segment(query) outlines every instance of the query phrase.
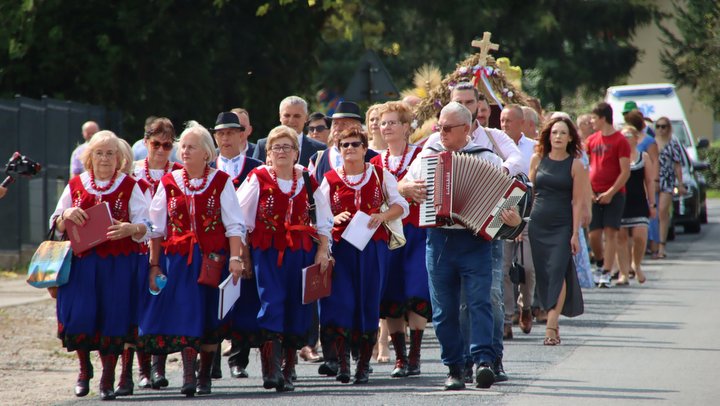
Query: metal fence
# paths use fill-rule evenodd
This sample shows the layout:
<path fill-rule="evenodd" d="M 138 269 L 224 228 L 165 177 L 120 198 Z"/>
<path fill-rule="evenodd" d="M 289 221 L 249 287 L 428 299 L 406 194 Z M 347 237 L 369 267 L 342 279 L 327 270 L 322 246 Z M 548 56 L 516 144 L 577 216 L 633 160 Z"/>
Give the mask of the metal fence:
<path fill-rule="evenodd" d="M 81 125 L 88 120 L 96 121 L 102 129 L 109 129 L 121 135 L 121 114 L 98 106 L 47 98 L 38 100 L 17 96 L 15 99 L 0 99 L 0 160 L 7 160 L 16 150 L 41 163 L 43 168 L 41 173 L 32 179 L 19 179 L 11 185 L 5 198 L 0 200 L 0 252 L 11 255 L 13 251 L 19 256 L 24 249 L 33 249 L 44 237 L 47 232 L 49 218 L 69 177 L 70 156 L 75 147 L 84 141 L 81 134 Z"/>

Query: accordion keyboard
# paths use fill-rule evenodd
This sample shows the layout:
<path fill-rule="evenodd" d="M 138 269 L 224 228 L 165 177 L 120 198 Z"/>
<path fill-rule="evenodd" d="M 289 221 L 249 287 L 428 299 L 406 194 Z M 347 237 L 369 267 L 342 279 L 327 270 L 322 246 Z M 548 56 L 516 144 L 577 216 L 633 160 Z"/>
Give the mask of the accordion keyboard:
<path fill-rule="evenodd" d="M 421 178 L 425 180 L 427 190 L 426 199 L 419 205 L 419 227 L 431 227 L 437 225 L 435 204 L 434 200 L 435 184 L 434 180 L 439 158 L 438 154 L 429 156 L 421 157 Z"/>

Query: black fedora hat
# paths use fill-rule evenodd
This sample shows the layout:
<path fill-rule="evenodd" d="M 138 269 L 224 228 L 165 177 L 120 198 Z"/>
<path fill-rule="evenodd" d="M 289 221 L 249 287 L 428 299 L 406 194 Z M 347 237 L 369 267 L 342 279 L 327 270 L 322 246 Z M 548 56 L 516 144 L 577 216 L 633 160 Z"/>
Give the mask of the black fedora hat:
<path fill-rule="evenodd" d="M 362 123 L 362 117 L 360 113 L 360 108 L 356 103 L 347 101 L 343 101 L 338 104 L 337 108 L 330 119 L 349 118 L 356 119 Z"/>
<path fill-rule="evenodd" d="M 240 124 L 238 116 L 232 112 L 222 112 L 218 114 L 216 121 L 215 126 L 211 131 L 213 131 L 230 128 L 236 128 L 244 131 L 246 127 Z"/>

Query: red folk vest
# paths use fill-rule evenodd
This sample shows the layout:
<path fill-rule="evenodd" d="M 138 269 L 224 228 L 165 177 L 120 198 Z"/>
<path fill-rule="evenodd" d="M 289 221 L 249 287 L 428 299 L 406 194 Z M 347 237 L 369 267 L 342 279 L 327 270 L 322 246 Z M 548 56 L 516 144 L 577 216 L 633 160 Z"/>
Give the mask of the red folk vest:
<path fill-rule="evenodd" d="M 256 168 L 248 176 L 256 176 L 260 189 L 254 230 L 249 236 L 249 242 L 252 247 L 266 250 L 271 246 L 280 252 L 277 266 L 281 265 L 284 250 L 289 247 L 293 252 L 301 248 L 307 252 L 311 250 L 313 245 L 312 237 L 317 235 L 317 231 L 311 225 L 306 186 L 302 186 L 300 191 L 292 199 L 292 206 L 290 196 L 282 192 L 266 168 Z M 315 179 L 310 177 L 311 189 L 316 190 L 318 185 Z"/>
<path fill-rule="evenodd" d="M 130 222 L 129 202 L 136 182 L 131 176 L 125 176 L 115 190 L 111 193 L 101 195 L 99 201 L 102 202 L 108 202 L 113 219 L 123 222 Z M 132 253 L 136 253 L 140 251 L 140 244 L 134 242 L 130 236 L 122 239 L 107 241 L 93 248 L 98 255 L 102 257 L 121 255 L 128 255 Z M 96 195 L 91 193 L 83 186 L 80 176 L 72 178 L 69 182 L 70 190 L 72 201 L 72 207 L 79 207 L 85 210 L 99 203 Z"/>
<path fill-rule="evenodd" d="M 383 202 L 382 186 L 383 178 L 383 172 L 382 168 L 376 166 L 375 170 L 378 176 L 377 179 L 371 170 L 370 178 L 360 191 L 360 202 L 359 207 L 356 206 L 355 197 L 355 190 L 345 184 L 336 170 L 331 170 L 326 173 L 325 177 L 330 187 L 330 204 L 333 215 L 337 215 L 345 211 L 349 212 L 353 215 L 359 210 L 369 214 L 373 214 L 380 211 L 380 207 Z M 350 220 L 338 225 L 334 225 L 332 230 L 333 240 L 337 242 L 340 241 L 342 235 Z M 384 227 L 380 225 L 371 239 L 376 240 L 388 241 L 389 237 Z"/>
<path fill-rule="evenodd" d="M 167 207 L 167 238 L 163 245 L 167 254 L 173 254 L 190 255 L 193 244 L 198 242 L 203 253 L 217 252 L 221 250 L 229 251 L 229 244 L 222 221 L 220 196 L 229 177 L 226 173 L 217 170 L 208 187 L 202 193 L 191 196 L 186 196 L 183 188 L 179 187 L 171 173 L 165 174 L 161 180 L 166 191 Z M 195 212 L 194 219 L 196 227 L 196 233 L 192 232 L 191 228 L 189 203 L 194 200 Z"/>
<path fill-rule="evenodd" d="M 409 215 L 402 220 L 403 225 L 411 224 L 412 225 L 419 228 L 419 206 L 413 199 L 406 199 L 409 205 Z M 413 153 L 405 169 L 401 172 L 397 178 L 398 181 L 402 180 L 406 175 L 410 165 L 417 157 L 422 150 L 422 147 L 417 147 Z M 384 152 L 370 159 L 370 162 L 380 167 L 384 167 L 384 158 L 385 154 Z"/>

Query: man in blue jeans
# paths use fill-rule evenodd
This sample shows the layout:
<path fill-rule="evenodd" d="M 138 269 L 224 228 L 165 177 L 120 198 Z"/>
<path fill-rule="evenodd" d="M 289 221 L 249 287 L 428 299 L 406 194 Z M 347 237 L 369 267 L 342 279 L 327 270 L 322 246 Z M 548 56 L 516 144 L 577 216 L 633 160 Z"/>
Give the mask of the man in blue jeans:
<path fill-rule="evenodd" d="M 440 343 L 442 363 L 450 369 L 445 385 L 445 390 L 456 390 L 465 388 L 464 374 L 465 360 L 465 349 L 469 347 L 470 355 L 476 367 L 475 375 L 476 387 L 488 388 L 496 381 L 492 366 L 496 356 L 493 349 L 493 314 L 491 300 L 492 273 L 491 258 L 492 243 L 474 235 L 462 226 L 456 225 L 428 229 L 426 258 L 435 332 Z M 499 166 L 503 162 L 499 157 L 486 149 L 479 148 L 470 140 L 469 135 L 472 124 L 472 116 L 469 110 L 457 102 L 451 102 L 442 109 L 438 123 L 441 139 L 421 152 L 420 157 L 444 151 L 462 152 L 473 155 Z M 399 185 L 400 194 L 419 202 L 426 198 L 425 181 L 421 178 L 420 159 L 416 159 Z M 462 333 L 460 323 L 460 301 L 461 291 L 465 296 L 469 319 L 469 337 L 466 341 Z M 501 214 L 502 221 L 511 226 L 519 225 L 521 220 L 517 212 L 505 210 Z"/>

